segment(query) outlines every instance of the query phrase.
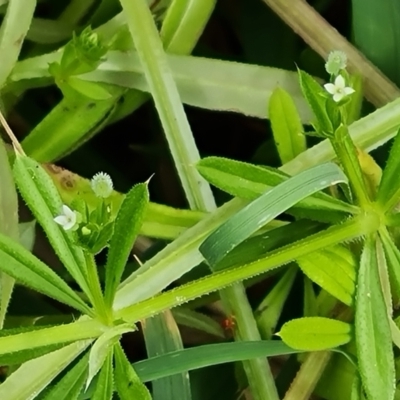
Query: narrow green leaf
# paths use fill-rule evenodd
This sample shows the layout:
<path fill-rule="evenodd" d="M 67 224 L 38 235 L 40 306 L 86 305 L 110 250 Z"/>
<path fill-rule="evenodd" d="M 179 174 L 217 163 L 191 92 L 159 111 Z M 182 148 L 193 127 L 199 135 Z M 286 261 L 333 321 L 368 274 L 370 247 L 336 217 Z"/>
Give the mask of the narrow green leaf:
<path fill-rule="evenodd" d="M 57 383 L 57 384 L 45 393 L 43 400 L 76 400 L 78 397 L 84 385 L 87 372 L 87 368 L 89 356 L 89 353 L 86 353 Z"/>
<path fill-rule="evenodd" d="M 196 329 L 214 336 L 222 338 L 226 338 L 223 329 L 220 324 L 211 317 L 200 312 L 192 310 L 184 307 L 180 307 L 173 310 L 172 311 L 173 316 L 177 324 Z"/>
<path fill-rule="evenodd" d="M 268 106 L 266 111 L 266 106 L 273 91 L 278 85 L 291 94 L 300 116 L 301 121 L 306 124 L 310 123 L 313 116 L 311 111 L 303 97 L 298 84 L 298 76 L 295 72 L 275 68 L 228 61 L 190 56 L 178 56 L 168 53 L 167 58 L 181 98 L 183 103 L 205 109 L 238 113 L 263 119 L 268 118 Z M 107 57 L 107 62 L 101 64 L 98 70 L 79 77 L 92 82 L 99 82 L 116 85 L 125 88 L 137 89 L 146 92 L 150 92 L 150 87 L 144 76 L 144 71 L 139 59 L 137 52 L 132 50 L 127 52 L 108 52 Z M 13 72 L 12 78 L 17 81 L 24 78 L 43 75 L 43 71 L 38 69 L 36 74 L 34 74 L 36 66 L 40 60 L 32 58 L 31 62 L 20 62 Z M 48 58 L 47 53 L 43 58 Z"/>
<path fill-rule="evenodd" d="M 348 343 L 351 339 L 351 325 L 342 321 L 321 317 L 307 317 L 293 320 L 288 322 L 283 325 L 281 330 L 278 334 L 287 345 L 300 350 L 309 351 L 319 351 L 334 348 Z"/>
<path fill-rule="evenodd" d="M 198 346 L 178 351 L 135 363 L 133 365 L 140 379 L 146 382 L 172 375 L 186 371 L 229 362 L 241 361 L 253 358 L 264 357 L 271 357 L 279 355 L 294 354 L 301 352 L 300 350 L 293 349 L 281 341 L 265 341 L 245 342 L 223 343 Z"/>
<path fill-rule="evenodd" d="M 355 321 L 355 331 L 359 369 L 363 385 L 369 399 L 372 400 L 384 398 L 389 400 L 394 398 L 395 386 L 395 378 L 394 359 L 390 326 L 386 307 L 381 288 L 378 272 L 375 239 L 368 235 L 362 254 L 358 276 Z"/>
<path fill-rule="evenodd" d="M 71 152 L 80 145 L 91 138 L 99 129 L 105 125 L 111 116 L 115 108 L 118 98 L 123 91 L 121 88 L 120 93 L 117 93 L 110 99 L 99 101 L 95 101 L 84 96 L 78 93 L 74 96 L 72 95 L 65 98 L 53 108 L 50 112 L 30 133 L 22 142 L 22 146 L 25 152 L 31 157 L 40 162 L 51 162 L 61 158 Z M 59 121 L 63 121 L 62 125 Z"/>
<path fill-rule="evenodd" d="M 265 192 L 268 188 L 273 187 L 289 179 L 291 177 L 278 170 L 271 168 L 218 157 L 208 157 L 199 161 L 197 167 L 200 173 L 211 183 L 217 187 L 235 196 L 246 199 L 253 200 Z M 333 210 L 345 212 L 355 212 L 355 207 L 332 197 L 324 193 L 317 193 L 310 197 L 301 201 L 296 207 L 309 208 L 314 210 L 319 209 L 329 211 Z"/>
<path fill-rule="evenodd" d="M 111 400 L 113 395 L 113 347 L 111 347 L 101 368 L 99 375 L 93 395 L 90 400 Z"/>
<path fill-rule="evenodd" d="M 32 399 L 48 387 L 52 380 L 78 356 L 87 348 L 91 341 L 79 341 L 69 345 L 61 349 L 34 359 L 23 364 L 14 372 L 0 386 L 0 398 L 10 400 Z"/>
<path fill-rule="evenodd" d="M 129 400 L 133 399 L 142 400 L 151 400 L 152 398 L 149 391 L 139 378 L 133 366 L 129 362 L 120 344 L 118 342 L 114 347 L 115 371 L 115 383 L 116 389 L 121 400 Z"/>
<path fill-rule="evenodd" d="M 148 357 L 159 355 L 183 349 L 182 339 L 177 325 L 170 310 L 168 310 L 163 313 L 143 321 L 142 326 L 146 347 Z M 189 375 L 186 372 L 163 379 L 154 381 L 152 385 L 152 395 L 155 400 L 174 400 L 177 398 L 184 400 L 191 400 L 191 395 Z"/>
<path fill-rule="evenodd" d="M 400 172 L 400 129 L 396 135 L 392 145 L 388 159 L 382 175 L 381 182 L 378 191 L 377 200 L 386 210 L 396 205 L 396 202 L 400 200 L 400 195 L 399 190 L 398 179 Z"/>
<path fill-rule="evenodd" d="M 314 289 L 312 281 L 306 276 L 304 276 L 304 285 L 303 283 L 304 291 L 303 312 L 303 316 L 306 317 L 311 317 L 318 316 L 318 309 L 317 298 Z"/>
<path fill-rule="evenodd" d="M 282 164 L 290 161 L 296 157 L 299 154 L 306 150 L 306 139 L 303 131 L 303 127 L 295 105 L 289 93 L 281 88 L 277 88 L 272 94 L 269 101 L 269 116 L 271 123 L 274 139 Z"/>
<path fill-rule="evenodd" d="M 327 163 L 303 172 L 296 176 L 284 182 L 273 189 L 268 191 L 244 208 L 222 225 L 205 240 L 199 249 L 210 265 L 214 265 L 229 253 L 234 248 L 263 226 L 295 204 L 314 193 L 325 188 L 338 183 L 347 181 L 345 176 L 338 166 Z"/>
<path fill-rule="evenodd" d="M 91 314 L 91 310 L 84 302 L 56 273 L 27 250 L 21 245 L 15 242 L 7 236 L 0 234 L 0 258 L 2 261 L 0 265 L 1 270 L 25 285 L 47 295 L 48 296 L 79 310 L 86 314 Z"/>
<path fill-rule="evenodd" d="M 348 127 L 342 124 L 335 130 L 333 139 L 331 142 L 341 164 L 349 180 L 349 184 L 356 199 L 360 204 L 365 205 L 370 204 L 370 200 L 372 193 L 368 193 L 368 187 L 361 168 L 360 162 L 354 142 L 350 136 Z"/>
<path fill-rule="evenodd" d="M 19 240 L 18 217 L 18 200 L 16 191 L 7 153 L 3 142 L 0 138 L 0 232 L 15 240 Z M 0 329 L 3 328 L 5 317 L 15 283 L 14 278 L 0 271 Z"/>
<path fill-rule="evenodd" d="M 125 333 L 129 332 L 133 330 L 132 324 L 122 324 L 114 327 L 108 330 L 99 337 L 93 345 L 90 351 L 89 360 L 89 370 L 87 379 L 86 384 L 86 390 L 94 377 L 99 371 L 102 367 L 106 359 L 109 355 L 112 350 L 113 346 L 119 341 L 121 335 Z"/>
<path fill-rule="evenodd" d="M 298 70 L 301 88 L 304 96 L 309 104 L 314 113 L 317 120 L 315 126 L 317 132 L 328 135 L 333 135 L 333 127 L 331 122 L 326 111 L 326 107 L 327 99 L 324 91 L 320 85 L 308 74 L 304 71 Z"/>
<path fill-rule="evenodd" d="M 25 156 L 17 156 L 14 165 L 14 176 L 20 193 L 47 235 L 50 242 L 53 248 L 65 267 L 86 294 L 90 297 L 90 292 L 87 286 L 84 272 L 86 268 L 82 250 L 73 243 L 73 239 L 72 232 L 66 231 L 54 222 L 54 217 L 60 214 L 62 206 L 62 202 L 58 193 L 49 176 L 37 162 Z"/>
<path fill-rule="evenodd" d="M 148 187 L 147 183 L 143 183 L 134 186 L 126 195 L 118 212 L 114 225 L 114 232 L 110 241 L 107 262 L 105 268 L 106 272 L 105 283 L 105 301 L 107 306 L 111 307 L 113 302 L 116 290 L 119 284 L 126 264 L 130 254 L 135 240 L 140 230 L 147 208 L 149 200 Z"/>
<path fill-rule="evenodd" d="M 290 267 L 271 290 L 258 307 L 256 311 L 256 314 L 258 326 L 263 339 L 270 339 L 275 331 L 276 326 L 281 315 L 282 310 L 293 284 L 298 268 Z"/>
<path fill-rule="evenodd" d="M 391 291 L 393 298 L 393 302 L 396 309 L 400 303 L 400 252 L 390 235 L 386 228 L 382 228 L 379 233 L 381 239 L 385 254 L 390 279 Z"/>
<path fill-rule="evenodd" d="M 337 245 L 311 254 L 305 257 L 302 257 L 296 260 L 302 270 L 312 281 L 316 283 L 332 295 L 347 305 L 352 305 L 355 291 L 356 271 L 356 261 L 352 253 L 346 247 Z"/>

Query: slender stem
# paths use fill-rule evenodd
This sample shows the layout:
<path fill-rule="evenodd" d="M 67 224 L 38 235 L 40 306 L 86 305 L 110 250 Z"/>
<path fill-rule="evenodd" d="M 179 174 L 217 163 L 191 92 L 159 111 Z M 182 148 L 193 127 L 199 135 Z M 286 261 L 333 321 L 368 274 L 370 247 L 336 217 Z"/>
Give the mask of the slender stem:
<path fill-rule="evenodd" d="M 99 316 L 103 323 L 107 324 L 112 321 L 111 310 L 106 306 L 103 295 L 99 278 L 96 264 L 93 255 L 88 253 L 89 252 L 84 252 L 87 270 L 87 284 L 91 293 L 93 300 L 93 306 L 98 316 Z"/>
<path fill-rule="evenodd" d="M 120 0 L 127 18 L 128 26 L 145 73 L 146 78 L 166 136 L 184 191 L 189 203 L 190 208 L 202 211 L 209 211 L 215 209 L 215 204 L 210 187 L 197 171 L 195 165 L 201 159 L 197 148 L 175 83 L 151 13 L 145 0 Z"/>
<path fill-rule="evenodd" d="M 301 369 L 292 383 L 283 400 L 307 400 L 309 399 L 325 368 L 332 357 L 332 353 L 327 351 L 319 352 L 310 353 L 302 365 Z"/>
<path fill-rule="evenodd" d="M 380 218 L 372 213 L 356 217 L 343 224 L 333 226 L 325 230 L 294 243 L 280 248 L 267 254 L 266 257 L 249 264 L 215 273 L 208 277 L 194 281 L 170 291 L 162 293 L 150 299 L 140 302 L 117 311 L 116 318 L 121 318 L 128 322 L 134 323 L 170 308 L 184 304 L 192 300 L 243 280 L 260 274 L 318 250 L 377 231 L 380 225 Z"/>
<path fill-rule="evenodd" d="M 331 50 L 341 50 L 346 53 L 348 60 L 348 68 L 351 73 L 360 74 L 363 78 L 365 95 L 375 106 L 379 107 L 388 103 L 399 97 L 400 92 L 396 85 L 384 76 L 381 71 L 365 58 L 365 56 L 354 47 L 342 36 L 304 0 L 262 0 L 276 13 L 314 50 L 325 59 Z"/>
<path fill-rule="evenodd" d="M 128 25 L 137 51 L 144 69 L 146 77 L 170 147 L 171 153 L 191 209 L 203 211 L 214 211 L 216 207 L 210 186 L 198 173 L 195 166 L 200 157 L 175 84 L 159 36 L 149 9 L 144 0 L 120 0 L 127 17 Z M 253 329 L 242 329 L 241 340 L 261 340 L 255 320 L 242 284 L 238 284 L 237 287 L 226 289 L 222 297 L 234 314 L 239 316 L 237 323 L 238 327 L 244 324 L 251 325 Z M 260 369 L 260 360 L 250 360 L 246 363 L 251 366 L 248 370 L 248 378 L 254 398 L 258 400 L 278 400 L 278 396 L 274 381 L 268 362 L 264 359 L 264 366 Z M 262 393 L 261 397 L 256 394 Z"/>

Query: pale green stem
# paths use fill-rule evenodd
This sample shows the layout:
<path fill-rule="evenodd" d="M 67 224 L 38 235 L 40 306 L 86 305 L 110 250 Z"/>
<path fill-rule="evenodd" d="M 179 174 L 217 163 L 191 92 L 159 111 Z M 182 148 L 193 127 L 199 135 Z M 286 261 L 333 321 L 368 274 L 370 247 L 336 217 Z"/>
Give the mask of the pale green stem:
<path fill-rule="evenodd" d="M 332 352 L 324 351 L 322 352 L 318 352 L 310 353 L 302 365 L 301 369 L 292 383 L 283 400 L 308 400 L 320 378 L 321 374 L 324 370 L 332 356 Z"/>
<path fill-rule="evenodd" d="M 332 50 L 340 50 L 345 52 L 348 58 L 348 68 L 349 72 L 359 74 L 363 77 L 364 90 L 366 98 L 378 107 L 386 104 L 394 100 L 400 96 L 400 92 L 396 85 L 383 75 L 381 71 L 368 61 L 365 56 L 352 45 L 318 13 L 304 0 L 263 0 L 271 9 L 281 17 L 283 21 L 289 25 L 310 47 L 325 59 Z"/>
<path fill-rule="evenodd" d="M 210 186 L 197 172 L 195 165 L 199 161 L 200 156 L 197 148 L 180 99 L 179 94 L 167 61 L 161 42 L 148 6 L 144 0 L 120 0 L 127 17 L 128 25 L 137 51 L 144 69 L 146 77 L 170 147 L 171 153 L 191 209 L 206 211 L 214 211 L 216 207 Z M 240 339 L 249 341 L 261 339 L 255 320 L 242 284 L 238 284 L 237 287 L 226 289 L 221 297 L 227 306 L 235 316 L 238 328 L 242 326 Z M 245 363 L 252 368 L 246 368 L 253 396 L 257 400 L 278 400 L 278 396 L 271 371 L 266 359 L 262 368 L 260 368 L 260 360 L 250 360 Z"/>
<path fill-rule="evenodd" d="M 84 252 L 87 270 L 87 284 L 91 293 L 93 300 L 93 306 L 97 315 L 103 323 L 108 324 L 112 319 L 111 314 L 111 310 L 107 308 L 104 299 L 99 278 L 96 264 L 93 255 L 86 252 Z"/>

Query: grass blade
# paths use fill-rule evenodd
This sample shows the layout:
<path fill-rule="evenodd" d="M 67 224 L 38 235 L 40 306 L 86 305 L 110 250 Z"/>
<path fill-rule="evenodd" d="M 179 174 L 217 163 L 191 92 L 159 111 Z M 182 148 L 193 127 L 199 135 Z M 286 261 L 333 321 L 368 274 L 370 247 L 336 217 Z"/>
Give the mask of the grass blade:
<path fill-rule="evenodd" d="M 177 325 L 170 310 L 142 322 L 142 326 L 146 345 L 147 354 L 148 358 L 176 351 L 182 350 L 183 346 L 182 339 Z M 191 400 L 191 390 L 189 377 L 188 373 L 182 373 L 152 382 L 152 396 L 154 400 L 174 400 L 178 398 L 181 400 Z"/>
<path fill-rule="evenodd" d="M 341 170 L 335 164 L 326 164 L 310 169 L 288 180 L 262 195 L 232 217 L 208 237 L 199 248 L 204 257 L 211 266 L 217 263 L 239 244 L 266 224 L 301 200 L 322 189 L 341 182 L 347 182 L 347 179 Z"/>

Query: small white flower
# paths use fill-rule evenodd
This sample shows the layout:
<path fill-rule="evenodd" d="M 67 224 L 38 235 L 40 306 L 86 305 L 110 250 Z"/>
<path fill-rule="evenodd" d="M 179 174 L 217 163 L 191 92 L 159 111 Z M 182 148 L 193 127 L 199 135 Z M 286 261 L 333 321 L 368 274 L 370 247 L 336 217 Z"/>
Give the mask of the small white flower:
<path fill-rule="evenodd" d="M 75 211 L 71 210 L 68 206 L 64 205 L 63 204 L 61 214 L 54 218 L 54 221 L 58 224 L 62 226 L 65 231 L 72 229 L 76 224 L 77 222 L 77 215 Z"/>
<path fill-rule="evenodd" d="M 354 89 L 350 87 L 346 87 L 345 79 L 340 75 L 338 75 L 335 80 L 333 84 L 331 83 L 325 84 L 324 87 L 328 93 L 332 94 L 333 95 L 333 99 L 335 102 L 339 102 L 345 97 L 355 92 L 355 90 Z"/>
<path fill-rule="evenodd" d="M 91 186 L 93 191 L 97 197 L 106 198 L 110 196 L 113 190 L 113 183 L 111 177 L 107 174 L 103 172 L 98 172 L 100 173 L 95 174 L 91 180 Z"/>
<path fill-rule="evenodd" d="M 335 75 L 339 74 L 340 70 L 342 70 L 346 68 L 347 64 L 347 57 L 345 53 L 341 51 L 337 50 L 336 50 L 329 53 L 327 61 L 325 65 L 325 68 L 328 73 L 332 75 Z"/>

